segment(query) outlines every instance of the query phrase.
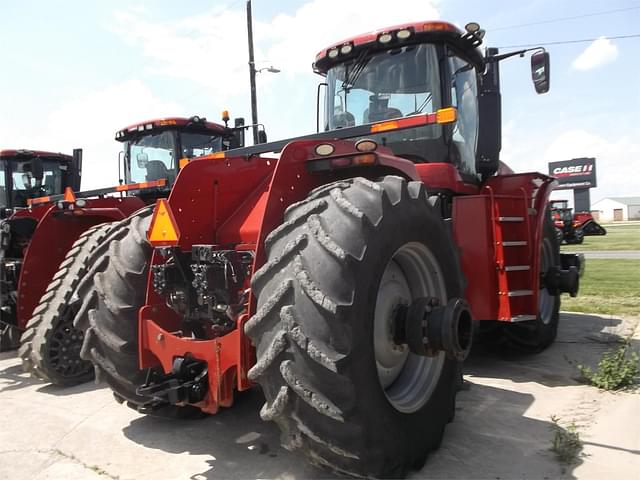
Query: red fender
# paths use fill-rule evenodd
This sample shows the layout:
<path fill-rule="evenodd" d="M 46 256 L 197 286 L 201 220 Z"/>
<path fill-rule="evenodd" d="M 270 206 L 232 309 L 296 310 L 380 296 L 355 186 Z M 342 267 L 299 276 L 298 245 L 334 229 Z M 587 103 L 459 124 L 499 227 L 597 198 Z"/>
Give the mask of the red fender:
<path fill-rule="evenodd" d="M 26 326 L 46 289 L 68 251 L 80 235 L 93 226 L 104 222 L 121 220 L 145 205 L 138 197 L 125 197 L 121 198 L 110 197 L 101 199 L 86 199 L 86 207 L 62 211 L 55 204 L 33 208 L 34 215 L 27 215 L 28 210 L 22 210 L 18 216 L 33 216 L 39 220 L 38 224 L 25 252 L 19 280 L 17 306 L 17 326 L 22 329 Z"/>

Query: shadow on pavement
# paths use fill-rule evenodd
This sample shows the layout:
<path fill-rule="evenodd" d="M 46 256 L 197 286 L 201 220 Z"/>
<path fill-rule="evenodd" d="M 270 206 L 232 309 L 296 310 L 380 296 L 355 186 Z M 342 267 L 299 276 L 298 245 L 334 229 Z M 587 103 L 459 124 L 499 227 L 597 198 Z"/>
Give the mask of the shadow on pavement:
<path fill-rule="evenodd" d="M 532 395 L 490 386 L 467 382 L 467 388 L 459 393 L 456 420 L 447 427 L 441 448 L 431 454 L 422 470 L 414 473 L 411 477 L 428 479 L 509 478 L 521 478 L 533 476 L 537 478 L 574 478 L 571 471 L 582 462 L 567 466 L 561 465 L 549 450 L 553 438 L 552 423 L 524 416 L 534 399 Z M 179 421 L 145 417 L 136 418 L 124 430 L 125 436 L 136 443 L 173 454 L 189 453 L 212 456 L 207 462 L 211 467 L 205 472 L 185 472 L 185 478 L 197 479 L 280 478 L 331 478 L 332 474 L 310 466 L 304 457 L 290 453 L 279 446 L 279 433 L 275 424 L 262 421 L 257 414 L 264 400 L 259 390 L 252 390 L 239 396 L 237 404 L 215 416 L 200 421 Z"/>
<path fill-rule="evenodd" d="M 409 478 L 457 479 L 562 478 L 575 478 L 571 472 L 583 462 L 580 458 L 572 465 L 561 465 L 550 450 L 554 434 L 551 421 L 545 421 L 527 417 L 526 413 L 535 399 L 532 395 L 466 381 L 466 389 L 458 394 L 455 420 L 447 427 L 441 448 L 430 456 L 424 468 Z"/>
<path fill-rule="evenodd" d="M 621 340 L 630 334 L 635 323 L 624 324 L 620 318 L 583 314 L 563 313 L 562 312 L 556 342 L 543 352 L 536 354 L 525 354 L 483 344 L 475 344 L 471 353 L 465 364 L 464 373 L 476 377 L 509 379 L 516 382 L 535 382 L 549 387 L 575 385 L 580 384 L 579 373 L 575 365 L 579 364 L 595 367 L 605 352 L 617 346 Z"/>
<path fill-rule="evenodd" d="M 526 415 L 534 401 L 534 395 L 515 391 L 506 387 L 482 384 L 473 377 L 534 383 L 550 387 L 578 385 L 576 363 L 595 366 L 604 352 L 612 348 L 635 327 L 635 323 L 624 325 L 621 319 L 600 316 L 563 313 L 556 343 L 542 353 L 531 355 L 499 352 L 477 344 L 465 365 L 465 374 L 470 375 L 458 397 L 456 419 L 448 426 L 440 449 L 430 455 L 423 469 L 413 474 L 412 478 L 455 479 L 478 478 L 574 478 L 573 471 L 583 460 L 570 465 L 561 464 L 550 450 L 554 436 L 553 422 L 531 418 Z M 222 410 L 219 414 L 200 421 L 175 421 L 146 417 L 136 418 L 123 431 L 127 438 L 144 446 L 176 454 L 184 453 L 209 455 L 209 471 L 184 473 L 191 478 L 326 478 L 332 475 L 308 465 L 304 458 L 286 451 L 279 446 L 279 434 L 276 424 L 261 421 L 258 413 L 264 399 L 258 389 L 238 395 L 235 407 Z"/>
<path fill-rule="evenodd" d="M 39 379 L 29 374 L 24 372 L 16 350 L 9 352 L 2 352 L 0 355 L 0 360 L 8 360 L 12 363 L 0 370 L 0 392 L 7 392 L 16 390 L 27 387 L 38 386 L 37 391 L 42 393 L 59 396 L 63 396 L 87 392 L 101 387 L 92 380 L 83 384 L 67 387 L 54 385 Z"/>
<path fill-rule="evenodd" d="M 185 478 L 200 479 L 210 479 L 217 478 L 230 479 L 287 477 L 292 478 L 327 478 L 327 473 L 310 466 L 304 459 L 289 452 L 280 447 L 278 427 L 273 423 L 261 421 L 259 411 L 264 401 L 262 394 L 258 388 L 237 395 L 235 405 L 203 420 L 175 420 L 156 418 L 147 416 L 137 418 L 124 428 L 123 433 L 127 438 L 148 448 L 152 448 L 175 454 L 186 453 L 212 456 L 207 462 L 210 466 L 209 470 L 202 472 L 185 472 Z"/>
<path fill-rule="evenodd" d="M 47 383 L 46 383 L 41 387 L 37 389 L 38 392 L 51 395 L 62 396 L 72 395 L 95 390 L 104 387 L 106 384 L 96 384 L 94 380 L 89 381 L 81 384 L 70 386 L 59 386 Z"/>
<path fill-rule="evenodd" d="M 45 384 L 42 381 L 32 377 L 28 374 L 23 372 L 22 366 L 19 359 L 17 357 L 17 351 L 0 353 L 0 360 L 9 360 L 12 362 L 7 366 L 1 369 L 0 370 L 0 392 L 8 392 L 31 386 Z"/>

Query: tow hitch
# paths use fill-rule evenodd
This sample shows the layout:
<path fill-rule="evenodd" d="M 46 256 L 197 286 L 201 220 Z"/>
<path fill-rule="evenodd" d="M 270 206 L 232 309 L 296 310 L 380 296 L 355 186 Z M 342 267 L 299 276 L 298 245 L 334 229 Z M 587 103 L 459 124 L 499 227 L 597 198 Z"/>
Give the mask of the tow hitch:
<path fill-rule="evenodd" d="M 188 357 L 176 357 L 173 362 L 172 372 L 168 374 L 160 374 L 157 369 L 152 368 L 148 370 L 145 384 L 137 389 L 137 394 L 152 397 L 157 400 L 175 405 L 184 404 L 194 404 L 204 400 L 208 387 L 207 362 Z"/>

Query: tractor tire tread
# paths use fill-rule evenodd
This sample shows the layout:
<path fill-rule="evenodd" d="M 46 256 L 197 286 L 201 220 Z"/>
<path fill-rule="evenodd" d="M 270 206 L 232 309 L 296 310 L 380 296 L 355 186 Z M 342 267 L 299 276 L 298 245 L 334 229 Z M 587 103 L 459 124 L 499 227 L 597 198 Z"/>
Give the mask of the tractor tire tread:
<path fill-rule="evenodd" d="M 93 370 L 88 362 L 81 362 L 82 371 L 70 375 L 57 371 L 51 362 L 50 355 L 54 335 L 59 327 L 66 321 L 71 321 L 67 317 L 73 314 L 73 304 L 69 302 L 70 298 L 87 270 L 87 263 L 92 251 L 103 241 L 112 227 L 111 223 L 96 225 L 83 232 L 67 253 L 57 273 L 56 273 L 26 326 L 26 330 L 22 337 L 19 352 L 24 370 L 45 381 L 61 386 L 68 386 L 89 381 L 93 376 Z M 80 339 L 82 332 L 77 332 Z"/>

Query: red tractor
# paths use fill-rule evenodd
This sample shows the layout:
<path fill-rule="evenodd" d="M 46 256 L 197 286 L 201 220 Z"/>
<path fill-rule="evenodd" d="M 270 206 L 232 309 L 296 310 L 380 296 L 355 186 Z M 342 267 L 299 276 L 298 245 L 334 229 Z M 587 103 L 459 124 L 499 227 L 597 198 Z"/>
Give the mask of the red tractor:
<path fill-rule="evenodd" d="M 555 226 L 558 240 L 570 244 L 581 244 L 584 240 L 584 236 L 598 235 L 599 236 L 606 235 L 606 229 L 597 223 L 590 212 L 579 212 L 573 213 L 573 209 L 569 208 L 567 200 L 553 200 L 549 204 L 553 221 Z"/>
<path fill-rule="evenodd" d="M 81 159 L 80 152 L 76 150 L 78 160 L 74 163 L 70 157 L 62 157 L 65 162 L 49 160 L 11 161 L 14 198 L 10 206 L 17 207 L 16 198 L 23 193 L 15 188 L 26 167 L 35 172 L 34 188 L 26 195 L 22 204 L 4 223 L 2 250 L 3 262 L 0 270 L 3 280 L 3 345 L 15 347 L 19 338 L 24 369 L 55 384 L 67 385 L 89 380 L 93 375 L 93 367 L 79 357 L 83 334 L 72 327 L 72 320 L 78 307 L 78 298 L 71 298 L 75 286 L 84 272 L 88 255 L 108 234 L 112 222 L 124 219 L 157 199 L 167 195 L 180 167 L 192 157 L 242 145 L 243 127 L 232 129 L 196 117 L 159 119 L 136 124 L 116 133 L 116 139 L 124 144 L 124 179 L 118 187 L 73 193 L 78 190 Z M 70 187 L 63 195 L 64 187 Z"/>
<path fill-rule="evenodd" d="M 213 414 L 233 404 L 235 393 L 260 385 L 266 398 L 260 417 L 278 423 L 285 447 L 334 472 L 373 477 L 401 476 L 420 466 L 441 441 L 446 424 L 453 419 L 463 360 L 471 347 L 474 324 L 495 323 L 494 334 L 527 351 L 540 351 L 556 337 L 561 292 L 577 293 L 579 257 L 560 253 L 546 205 L 555 180 L 541 173 L 513 173 L 500 164 L 500 98 L 498 61 L 518 53 L 480 52 L 483 30 L 471 23 L 464 32 L 447 22 L 407 23 L 346 39 L 323 50 L 315 57 L 314 70 L 326 79 L 324 133 L 214 154 L 191 162 L 182 169 L 168 199 L 112 228 L 113 244 L 96 248 L 82 285 L 91 285 L 98 300 L 95 309 L 75 319 L 85 334 L 82 357 L 90 360 L 118 398 L 144 413 L 177 414 L 195 410 Z M 532 75 L 538 92 L 548 91 L 548 55 L 540 49 L 532 55 Z M 266 153 L 280 151 L 279 159 Z"/>
<path fill-rule="evenodd" d="M 61 194 L 67 186 L 77 190 L 80 184 L 81 150 L 74 151 L 74 157 L 58 153 L 28 150 L 0 150 L 0 351 L 16 348 L 20 334 L 16 326 L 16 318 L 18 314 L 18 295 L 15 287 L 18 283 L 24 253 L 38 223 L 46 213 L 46 209 L 26 210 L 28 200 L 41 196 Z"/>

